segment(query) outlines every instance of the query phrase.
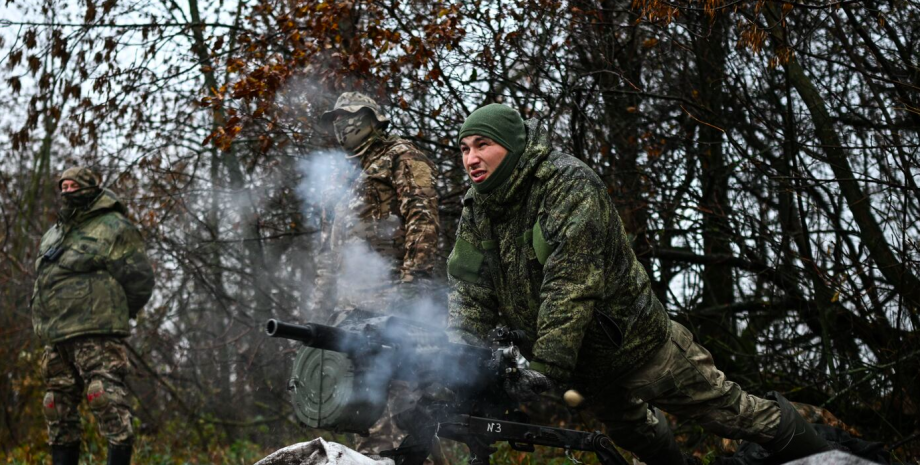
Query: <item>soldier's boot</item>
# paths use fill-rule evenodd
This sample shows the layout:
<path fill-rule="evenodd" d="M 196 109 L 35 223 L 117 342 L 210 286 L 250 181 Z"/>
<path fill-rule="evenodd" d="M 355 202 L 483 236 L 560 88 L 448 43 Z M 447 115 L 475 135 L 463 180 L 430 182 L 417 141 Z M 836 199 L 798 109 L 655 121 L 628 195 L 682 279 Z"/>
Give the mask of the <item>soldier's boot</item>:
<path fill-rule="evenodd" d="M 656 427 L 656 441 L 650 443 L 640 451 L 635 451 L 640 459 L 648 465 L 682 465 L 686 464 L 685 458 L 678 447 L 669 423 L 662 411 L 656 408 L 655 413 L 658 420 Z"/>
<path fill-rule="evenodd" d="M 768 464 L 780 464 L 819 453 L 832 450 L 832 448 L 797 411 L 787 399 L 777 392 L 771 392 L 765 397 L 776 401 L 779 405 L 781 413 L 780 423 L 773 439 L 761 445 L 771 453 Z"/>
<path fill-rule="evenodd" d="M 51 447 L 52 453 L 52 465 L 78 465 L 80 451 L 80 447 L 79 443 L 74 445 L 60 446 L 54 445 Z"/>
<path fill-rule="evenodd" d="M 108 444 L 107 465 L 130 465 L 132 453 L 132 444 L 124 445 L 120 445 Z"/>
<path fill-rule="evenodd" d="M 647 465 L 685 465 L 686 461 L 677 444 L 669 425 L 668 421 L 661 410 L 652 408 L 658 421 L 650 435 L 640 433 L 636 430 L 630 431 L 620 431 L 614 434 L 613 439 L 629 450 L 643 462 Z"/>

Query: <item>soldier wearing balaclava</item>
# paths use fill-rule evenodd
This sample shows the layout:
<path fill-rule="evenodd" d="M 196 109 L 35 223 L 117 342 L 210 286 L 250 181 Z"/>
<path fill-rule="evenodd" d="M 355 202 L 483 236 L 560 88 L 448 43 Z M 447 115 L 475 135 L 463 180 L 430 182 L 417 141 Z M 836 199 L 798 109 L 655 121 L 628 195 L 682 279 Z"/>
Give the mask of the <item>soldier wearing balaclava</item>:
<path fill-rule="evenodd" d="M 126 465 L 130 463 L 134 434 L 125 378 L 130 370 L 127 347 L 124 340 L 130 333 L 129 319 L 134 318 L 150 298 L 154 285 L 154 275 L 140 234 L 127 217 L 126 207 L 113 192 L 100 186 L 96 174 L 84 166 L 65 170 L 57 181 L 63 202 L 58 221 L 42 238 L 31 307 L 34 330 L 45 346 L 41 370 L 46 387 L 43 408 L 54 465 L 78 465 L 82 429 L 78 407 L 85 398 L 102 434 L 108 442 L 108 465 Z"/>
<path fill-rule="evenodd" d="M 319 316 L 331 314 L 334 325 L 348 318 L 357 310 L 365 313 L 403 316 L 428 321 L 446 320 L 446 309 L 433 315 L 417 313 L 424 307 L 415 304 L 426 300 L 443 301 L 445 296 L 438 296 L 436 281 L 443 267 L 438 253 L 439 217 L 435 166 L 411 141 L 386 133 L 390 122 L 373 99 L 359 92 L 345 92 L 338 98 L 333 109 L 323 114 L 319 121 L 322 127 L 333 134 L 347 158 L 358 165 L 358 175 L 350 184 L 345 195 L 334 201 L 330 211 L 323 213 L 322 246 L 316 261 L 316 274 L 310 308 Z M 406 398 L 406 386 L 393 382 L 387 409 L 380 421 L 371 428 L 369 436 L 357 440 L 357 449 L 364 453 L 375 453 L 396 447 L 405 435 L 396 428 L 391 418 L 399 412 L 402 399 Z M 357 266 L 383 263 L 383 279 L 373 282 L 351 281 L 347 266 Z"/>

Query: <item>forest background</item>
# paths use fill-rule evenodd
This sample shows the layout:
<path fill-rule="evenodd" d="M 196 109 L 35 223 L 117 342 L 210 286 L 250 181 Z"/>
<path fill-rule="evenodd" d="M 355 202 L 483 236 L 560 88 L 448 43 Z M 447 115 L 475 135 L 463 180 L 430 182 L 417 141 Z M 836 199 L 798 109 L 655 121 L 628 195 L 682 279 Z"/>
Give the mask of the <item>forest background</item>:
<path fill-rule="evenodd" d="M 757 394 L 774 389 L 833 413 L 853 430 L 896 446 L 898 457 L 918 456 L 920 385 L 920 187 L 920 3 L 912 0 L 802 0 L 400 1 L 230 0 L 200 3 L 196 0 L 7 0 L 0 21 L 0 154 L 0 455 L 5 463 L 39 463 L 48 454 L 40 405 L 43 389 L 37 365 L 43 348 L 33 334 L 29 309 L 39 237 L 55 222 L 59 201 L 55 178 L 65 166 L 92 165 L 124 200 L 144 235 L 159 279 L 155 295 L 136 322 L 130 340 L 140 463 L 249 463 L 274 448 L 317 435 L 296 425 L 285 386 L 296 345 L 263 337 L 265 319 L 308 321 L 321 204 L 311 195 L 324 181 L 306 169 L 336 146 L 334 140 L 317 129 L 316 121 L 342 91 L 361 90 L 377 98 L 393 120 L 392 131 L 418 143 L 438 166 L 442 221 L 442 258 L 450 251 L 466 182 L 454 138 L 464 117 L 483 103 L 504 102 L 552 129 L 554 145 L 587 162 L 606 182 L 643 266 L 672 317 L 691 328 L 729 377 Z M 726 446 L 691 425 L 675 424 L 684 447 L 707 459 Z M 101 460 L 104 446 L 87 414 L 87 460 Z M 530 457 L 505 450 L 505 463 L 525 463 Z"/>

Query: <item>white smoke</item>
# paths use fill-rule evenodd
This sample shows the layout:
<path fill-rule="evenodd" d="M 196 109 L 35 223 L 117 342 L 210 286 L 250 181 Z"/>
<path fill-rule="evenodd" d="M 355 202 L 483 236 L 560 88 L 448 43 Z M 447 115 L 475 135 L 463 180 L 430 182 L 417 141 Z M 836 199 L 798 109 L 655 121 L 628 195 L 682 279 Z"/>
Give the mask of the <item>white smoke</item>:
<path fill-rule="evenodd" d="M 429 363 L 433 372 L 462 379 L 464 383 L 475 382 L 478 373 L 464 369 L 460 360 L 442 357 L 436 346 L 447 342 L 447 337 L 439 329 L 446 325 L 446 284 L 441 280 L 429 280 L 425 282 L 399 283 L 400 258 L 381 253 L 363 238 L 365 234 L 386 239 L 394 237 L 403 221 L 394 216 L 380 220 L 370 219 L 366 225 L 360 217 L 332 218 L 335 208 L 345 202 L 349 207 L 339 209 L 342 214 L 359 215 L 364 211 L 357 203 L 363 201 L 363 188 L 353 189 L 353 183 L 358 182 L 359 168 L 340 151 L 332 150 L 312 153 L 296 165 L 303 178 L 295 190 L 304 203 L 305 212 L 312 211 L 315 217 L 317 208 L 324 210 L 325 231 L 322 240 L 332 242 L 335 267 L 336 299 L 324 305 L 341 309 L 350 307 L 382 316 L 396 316 L 419 323 L 423 328 L 409 323 L 410 334 L 402 320 L 377 318 L 348 320 L 338 326 L 362 335 L 361 325 L 376 321 L 377 328 L 386 340 L 377 342 L 389 347 L 412 343 L 405 335 L 425 335 L 427 343 L 416 360 L 408 361 L 406 366 Z M 361 389 L 351 391 L 349 402 L 381 406 L 386 404 L 389 381 L 399 374 L 388 350 L 361 354 L 353 362 L 359 365 L 365 383 Z M 331 222 L 346 222 L 335 227 L 331 234 L 344 234 L 344 237 L 329 237 Z M 416 389 L 411 376 L 401 381 L 412 383 L 411 389 Z M 380 386 L 368 380 L 381 380 Z M 408 391 L 399 395 L 409 395 Z"/>
<path fill-rule="evenodd" d="M 378 312 L 392 305 L 394 282 L 393 269 L 395 264 L 390 260 L 373 251 L 369 245 L 362 241 L 349 241 L 340 249 L 341 259 L 339 271 L 336 283 L 339 302 L 348 302 L 360 309 Z"/>
<path fill-rule="evenodd" d="M 447 311 L 447 295 L 448 291 L 446 283 L 441 280 L 435 280 L 428 286 L 423 294 L 414 299 L 400 302 L 403 307 L 401 314 L 412 320 L 420 322 L 430 326 L 441 328 L 446 327 Z"/>
<path fill-rule="evenodd" d="M 342 150 L 325 150 L 311 153 L 297 164 L 297 169 L 303 177 L 295 190 L 304 203 L 305 215 L 316 217 L 318 209 L 324 211 L 325 231 L 322 241 L 334 240 L 337 268 L 335 272 L 337 298 L 335 302 L 328 302 L 326 308 L 341 307 L 351 307 L 376 313 L 402 316 L 434 326 L 444 326 L 446 322 L 446 284 L 441 280 L 427 283 L 413 296 L 406 300 L 398 281 L 399 263 L 391 257 L 378 254 L 371 245 L 354 235 L 352 231 L 336 231 L 346 237 L 336 238 L 327 237 L 333 218 L 334 207 L 341 202 L 361 202 L 363 198 L 353 198 L 356 194 L 352 188 L 358 177 L 360 168 L 356 159 L 348 159 Z M 348 225 L 341 229 L 368 227 L 374 229 L 373 235 L 380 237 L 390 237 L 395 235 L 403 220 L 394 216 L 381 220 L 375 220 L 373 225 Z M 357 217 L 348 221 L 360 221 Z M 349 214 L 353 213 L 353 208 L 349 208 Z M 362 190 L 356 195 L 362 196 Z"/>
<path fill-rule="evenodd" d="M 296 188 L 298 196 L 307 204 L 318 205 L 328 205 L 330 209 L 337 202 L 349 195 L 349 188 L 358 173 L 358 164 L 352 159 L 348 159 L 343 151 L 330 149 L 311 153 L 308 157 L 297 162 L 297 169 L 304 176 Z"/>

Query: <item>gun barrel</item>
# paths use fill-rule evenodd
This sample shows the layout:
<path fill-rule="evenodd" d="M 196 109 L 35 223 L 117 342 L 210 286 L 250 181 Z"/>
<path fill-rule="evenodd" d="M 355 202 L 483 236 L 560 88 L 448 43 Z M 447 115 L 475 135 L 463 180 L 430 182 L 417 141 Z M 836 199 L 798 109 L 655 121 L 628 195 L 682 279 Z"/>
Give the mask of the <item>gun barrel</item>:
<path fill-rule="evenodd" d="M 277 337 L 300 341 L 305 345 L 319 349 L 328 350 L 350 354 L 359 352 L 367 348 L 368 342 L 362 335 L 331 326 L 313 323 L 302 325 L 281 322 L 275 319 L 269 319 L 266 325 L 266 334 L 271 337 Z"/>

